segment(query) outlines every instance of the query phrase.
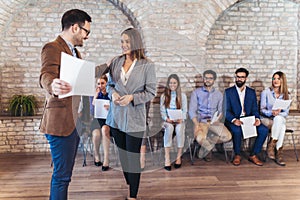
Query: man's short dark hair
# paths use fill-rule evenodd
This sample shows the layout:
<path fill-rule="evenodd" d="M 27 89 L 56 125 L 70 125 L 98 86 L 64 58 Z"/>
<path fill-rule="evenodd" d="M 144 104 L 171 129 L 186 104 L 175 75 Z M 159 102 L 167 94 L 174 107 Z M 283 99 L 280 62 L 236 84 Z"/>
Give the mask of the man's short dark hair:
<path fill-rule="evenodd" d="M 217 77 L 217 76 L 215 71 L 211 70 L 206 70 L 205 72 L 204 70 L 203 76 L 204 78 L 206 74 L 212 74 L 215 81 Z"/>
<path fill-rule="evenodd" d="M 85 11 L 77 9 L 72 9 L 67 11 L 63 14 L 61 21 L 62 29 L 63 30 L 70 28 L 72 25 L 77 24 L 84 27 L 85 21 L 92 22 L 91 18 Z"/>
<path fill-rule="evenodd" d="M 246 75 L 247 78 L 249 74 L 249 71 L 247 69 L 243 68 L 240 68 L 236 70 L 235 73 L 236 74 L 242 72 L 244 72 Z"/>

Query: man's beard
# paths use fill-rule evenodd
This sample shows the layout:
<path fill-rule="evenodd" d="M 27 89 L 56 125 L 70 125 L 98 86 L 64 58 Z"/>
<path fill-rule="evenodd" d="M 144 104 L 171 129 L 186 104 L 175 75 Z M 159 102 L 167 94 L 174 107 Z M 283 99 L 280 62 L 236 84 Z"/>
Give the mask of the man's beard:
<path fill-rule="evenodd" d="M 213 85 L 214 84 L 204 82 L 204 86 L 207 87 L 212 87 Z"/>
<path fill-rule="evenodd" d="M 246 82 L 247 81 L 237 81 L 235 82 L 237 86 L 237 87 L 241 88 Z"/>

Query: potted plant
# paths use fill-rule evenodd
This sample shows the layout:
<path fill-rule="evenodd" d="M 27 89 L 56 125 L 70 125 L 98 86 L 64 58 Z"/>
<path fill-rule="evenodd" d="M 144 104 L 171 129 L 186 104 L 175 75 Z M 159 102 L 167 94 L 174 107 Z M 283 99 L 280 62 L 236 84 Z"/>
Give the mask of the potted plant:
<path fill-rule="evenodd" d="M 14 116 L 33 116 L 37 107 L 37 102 L 35 96 L 31 95 L 14 95 L 10 101 L 9 104 L 9 109 L 10 113 Z"/>

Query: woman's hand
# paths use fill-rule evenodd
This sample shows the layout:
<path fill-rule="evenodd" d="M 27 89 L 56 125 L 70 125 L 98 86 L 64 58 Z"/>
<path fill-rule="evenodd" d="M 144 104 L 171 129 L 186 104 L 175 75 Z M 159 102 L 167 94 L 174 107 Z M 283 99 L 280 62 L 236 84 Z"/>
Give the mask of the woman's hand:
<path fill-rule="evenodd" d="M 281 111 L 281 109 L 277 109 L 279 110 L 272 110 L 272 115 L 275 116 L 279 115 L 279 114 Z"/>
<path fill-rule="evenodd" d="M 120 97 L 119 101 L 119 105 L 122 106 L 127 106 L 133 99 L 133 95 L 125 95 L 121 97 Z"/>
<path fill-rule="evenodd" d="M 113 103 L 118 104 L 120 103 L 120 95 L 116 92 L 115 91 L 112 95 L 112 99 Z"/>

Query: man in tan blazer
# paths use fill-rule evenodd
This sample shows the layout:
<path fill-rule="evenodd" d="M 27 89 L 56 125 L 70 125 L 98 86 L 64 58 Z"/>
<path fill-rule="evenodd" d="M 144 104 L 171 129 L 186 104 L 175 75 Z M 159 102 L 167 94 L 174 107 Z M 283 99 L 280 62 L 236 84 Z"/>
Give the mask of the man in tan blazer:
<path fill-rule="evenodd" d="M 50 145 L 52 159 L 54 166 L 51 183 L 50 196 L 50 200 L 66 200 L 68 195 L 68 187 L 71 177 L 80 138 L 79 137 L 75 127 L 77 118 L 77 113 L 80 100 L 80 96 L 73 96 L 60 99 L 57 96 L 69 93 L 72 89 L 71 84 L 59 79 L 60 75 L 60 68 L 61 52 L 67 53 L 76 57 L 81 58 L 80 54 L 75 47 L 83 45 L 83 41 L 87 39 L 90 32 L 91 17 L 84 11 L 76 9 L 72 9 L 64 13 L 61 20 L 62 28 L 61 34 L 53 41 L 48 43 L 42 48 L 41 57 L 42 67 L 40 75 L 40 85 L 46 92 L 46 101 L 42 121 L 41 119 L 40 131 L 44 133 Z"/>

